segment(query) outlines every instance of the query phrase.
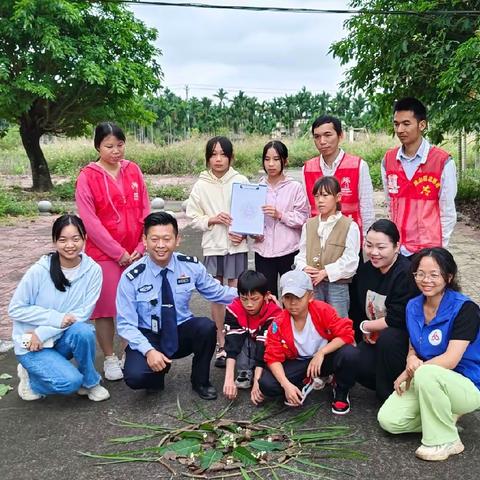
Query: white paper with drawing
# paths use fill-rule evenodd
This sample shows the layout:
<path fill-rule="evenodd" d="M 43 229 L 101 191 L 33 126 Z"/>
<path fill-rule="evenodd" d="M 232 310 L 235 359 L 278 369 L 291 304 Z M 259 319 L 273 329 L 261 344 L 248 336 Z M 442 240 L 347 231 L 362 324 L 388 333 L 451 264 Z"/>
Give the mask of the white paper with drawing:
<path fill-rule="evenodd" d="M 230 230 L 232 232 L 253 235 L 259 235 L 263 234 L 264 228 L 264 214 L 262 208 L 266 204 L 267 185 L 233 183 L 232 188 L 231 213 L 233 220 Z"/>

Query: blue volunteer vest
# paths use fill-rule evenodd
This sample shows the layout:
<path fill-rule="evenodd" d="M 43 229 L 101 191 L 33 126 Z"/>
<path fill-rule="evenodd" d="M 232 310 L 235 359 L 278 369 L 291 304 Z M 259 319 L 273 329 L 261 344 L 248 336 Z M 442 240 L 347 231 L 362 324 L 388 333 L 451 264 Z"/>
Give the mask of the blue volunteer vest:
<path fill-rule="evenodd" d="M 406 308 L 406 321 L 411 343 L 420 359 L 425 361 L 444 353 L 447 349 L 454 321 L 464 303 L 471 300 L 461 293 L 447 289 L 443 297 L 436 315 L 429 325 L 426 325 L 423 309 L 424 296 L 420 295 L 410 300 Z M 469 344 L 462 358 L 454 370 L 468 378 L 480 389 L 480 331 L 475 341 Z"/>

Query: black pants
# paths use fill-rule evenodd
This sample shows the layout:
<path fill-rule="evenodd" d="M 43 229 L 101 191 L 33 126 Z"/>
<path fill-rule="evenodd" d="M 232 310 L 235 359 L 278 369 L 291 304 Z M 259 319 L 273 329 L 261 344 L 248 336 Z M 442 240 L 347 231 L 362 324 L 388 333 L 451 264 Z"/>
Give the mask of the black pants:
<path fill-rule="evenodd" d="M 326 376 L 331 374 L 335 374 L 337 386 L 347 391 L 355 384 L 355 370 L 350 367 L 357 355 L 356 349 L 351 345 L 345 345 L 336 351 L 325 356 L 321 369 L 321 376 Z M 285 374 L 289 381 L 301 390 L 303 388 L 307 370 L 310 360 L 300 360 L 288 360 L 283 363 Z M 278 381 L 274 376 L 269 369 L 264 369 L 259 381 L 259 387 L 263 394 L 270 397 L 284 395 L 284 390 Z"/>
<path fill-rule="evenodd" d="M 381 332 L 376 344 L 372 345 L 364 342 L 360 342 L 357 347 L 359 354 L 357 361 L 357 381 L 365 387 L 376 391 L 377 396 L 382 402 L 386 400 L 394 390 L 393 386 L 395 379 L 404 371 L 406 364 L 406 358 L 408 351 L 408 335 L 407 331 L 391 327 L 389 327 Z"/>
<path fill-rule="evenodd" d="M 256 271 L 263 273 L 266 277 L 268 282 L 268 290 L 278 298 L 278 277 L 291 270 L 294 262 L 294 257 L 298 254 L 298 251 L 279 257 L 274 257 L 270 258 L 264 257 L 255 252 L 255 265 Z"/>
<path fill-rule="evenodd" d="M 179 347 L 177 351 L 171 358 L 176 359 L 185 357 L 193 353 L 191 376 L 192 385 L 197 386 L 207 385 L 209 382 L 210 362 L 216 347 L 216 328 L 214 322 L 205 317 L 194 317 L 178 326 L 178 335 Z M 165 374 L 170 370 L 170 364 L 161 372 L 153 372 L 148 365 L 146 358 L 139 351 L 133 350 L 128 346 L 126 350 L 126 357 L 124 369 L 124 380 L 131 389 L 163 389 Z M 154 348 L 159 349 L 160 336 L 149 330 L 141 329 L 142 334 L 146 337 Z"/>

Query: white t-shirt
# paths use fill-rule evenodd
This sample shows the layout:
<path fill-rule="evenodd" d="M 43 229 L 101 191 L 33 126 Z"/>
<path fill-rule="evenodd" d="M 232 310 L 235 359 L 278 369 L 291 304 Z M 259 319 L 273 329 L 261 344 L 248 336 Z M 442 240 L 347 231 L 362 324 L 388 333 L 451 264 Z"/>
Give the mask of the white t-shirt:
<path fill-rule="evenodd" d="M 61 267 L 61 269 L 66 278 L 71 282 L 77 277 L 80 268 L 81 262 L 76 266 L 71 268 L 67 268 Z"/>
<path fill-rule="evenodd" d="M 295 346 L 297 349 L 299 358 L 310 358 L 314 356 L 320 348 L 321 348 L 329 342 L 319 334 L 314 325 L 309 314 L 307 314 L 306 322 L 303 329 L 299 331 L 295 328 L 295 323 L 292 317 L 291 318 L 292 329 L 293 333 Z"/>

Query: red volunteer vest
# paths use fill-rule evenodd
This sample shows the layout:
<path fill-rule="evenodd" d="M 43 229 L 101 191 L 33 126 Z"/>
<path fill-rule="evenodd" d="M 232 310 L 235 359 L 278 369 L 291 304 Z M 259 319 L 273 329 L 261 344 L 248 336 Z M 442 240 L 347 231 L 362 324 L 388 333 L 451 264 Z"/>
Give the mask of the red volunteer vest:
<path fill-rule="evenodd" d="M 362 233 L 362 223 L 359 205 L 359 190 L 360 162 L 362 158 L 345 153 L 336 170 L 334 175 L 340 183 L 342 196 L 341 203 L 341 210 L 344 215 L 353 219 L 357 224 Z M 318 215 L 315 199 L 313 195 L 313 187 L 317 179 L 323 177 L 323 173 L 320 167 L 320 157 L 315 157 L 304 163 L 304 177 L 307 194 L 311 208 L 311 217 Z"/>
<path fill-rule="evenodd" d="M 91 168 L 85 167 L 82 171 L 86 175 L 89 187 L 92 193 L 97 217 L 110 234 L 128 253 L 132 253 L 137 246 L 142 236 L 143 222 L 142 216 L 143 212 L 142 196 L 139 188 L 143 183 L 140 171 L 136 164 L 129 162 L 122 172 L 123 194 L 119 189 L 114 181 L 110 176 Z M 109 256 L 97 247 L 87 233 L 87 237 L 85 250 L 86 254 L 97 261 L 112 260 Z"/>
<path fill-rule="evenodd" d="M 427 161 L 419 166 L 411 180 L 407 178 L 401 163 L 396 157 L 399 147 L 387 151 L 385 158 L 385 168 L 387 180 L 387 189 L 390 200 L 390 215 L 400 232 L 400 242 L 410 252 L 415 253 L 423 248 L 442 246 L 442 232 L 440 218 L 439 198 L 442 172 L 447 161 L 450 156 L 447 152 L 432 145 L 428 153 Z"/>

